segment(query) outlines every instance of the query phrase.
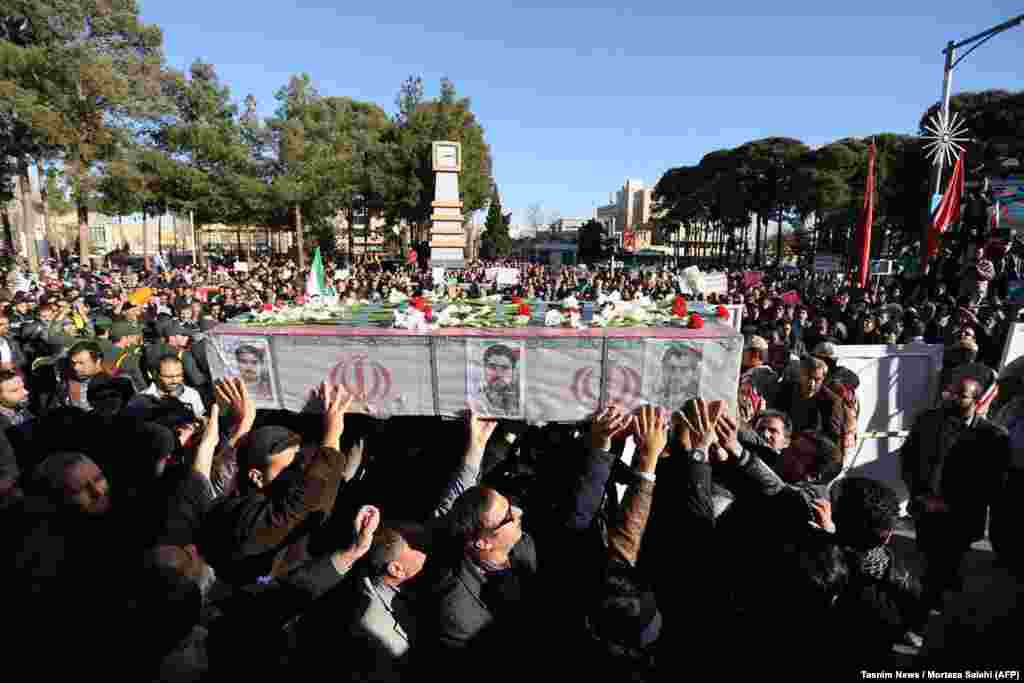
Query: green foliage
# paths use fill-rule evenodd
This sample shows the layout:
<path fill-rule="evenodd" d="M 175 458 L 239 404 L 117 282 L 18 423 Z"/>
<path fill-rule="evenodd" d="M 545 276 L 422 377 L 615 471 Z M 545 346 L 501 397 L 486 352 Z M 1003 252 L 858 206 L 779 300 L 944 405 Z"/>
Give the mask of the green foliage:
<path fill-rule="evenodd" d="M 510 215 L 503 214 L 498 192 L 496 187 L 489 207 L 481 240 L 480 250 L 482 258 L 491 260 L 506 257 L 511 253 L 513 246 L 512 240 L 509 234 L 509 223 Z"/>
<path fill-rule="evenodd" d="M 491 199 L 493 184 L 491 151 L 484 139 L 484 131 L 472 112 L 469 98 L 458 97 L 453 83 L 447 79 L 441 79 L 439 98 L 426 101 L 421 78 L 409 78 L 404 82 L 396 99 L 398 111 L 388 140 L 397 151 L 393 173 L 394 182 L 386 199 L 391 214 L 414 224 L 424 224 L 431 214 L 435 180 L 431 156 L 431 143 L 438 140 L 449 140 L 462 143 L 462 168 L 459 185 L 464 215 L 470 215 L 486 206 Z"/>
<path fill-rule="evenodd" d="M 75 201 L 83 211 L 100 181 L 94 172 L 95 164 L 114 158 L 119 147 L 130 141 L 166 111 L 167 103 L 161 92 L 165 76 L 160 29 L 140 22 L 138 4 L 133 0 L 7 0 L 4 16 L 4 39 L 0 41 L 0 98 L 6 119 L 27 130 L 26 138 L 34 144 L 58 149 Z M 79 240 L 83 259 L 88 253 L 88 232 L 83 224 Z"/>

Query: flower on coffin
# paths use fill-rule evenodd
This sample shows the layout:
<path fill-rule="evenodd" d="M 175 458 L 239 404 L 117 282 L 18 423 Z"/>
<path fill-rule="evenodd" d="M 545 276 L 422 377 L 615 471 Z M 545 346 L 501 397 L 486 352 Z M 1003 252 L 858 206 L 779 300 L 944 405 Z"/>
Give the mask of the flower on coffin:
<path fill-rule="evenodd" d="M 422 311 L 428 306 L 428 304 L 425 298 L 421 296 L 410 298 L 410 304 L 414 309 Z"/>
<path fill-rule="evenodd" d="M 524 316 L 528 317 L 531 316 L 531 310 L 530 306 L 526 303 L 520 303 L 517 312 L 518 316 Z"/>
<path fill-rule="evenodd" d="M 434 316 L 432 307 L 428 303 L 422 310 L 425 320 L 429 322 L 432 321 Z"/>
<path fill-rule="evenodd" d="M 545 325 L 547 326 L 556 327 L 562 325 L 564 319 L 563 314 L 556 310 L 550 310 L 546 313 L 545 320 Z"/>
<path fill-rule="evenodd" d="M 600 307 L 606 303 L 617 303 L 621 301 L 621 295 L 619 291 L 615 290 L 608 294 L 600 294 L 597 301 L 597 302 Z"/>
<path fill-rule="evenodd" d="M 513 296 L 511 300 L 512 304 L 519 305 L 523 303 L 523 301 L 522 297 L 517 296 Z"/>
<path fill-rule="evenodd" d="M 729 310 L 723 305 L 718 305 L 716 310 L 718 318 L 723 319 L 729 319 L 730 315 Z"/>
<path fill-rule="evenodd" d="M 688 327 L 691 329 L 702 329 L 704 326 L 704 319 L 698 314 L 695 313 L 690 316 Z"/>
<path fill-rule="evenodd" d="M 388 300 L 389 303 L 395 305 L 402 303 L 408 300 L 408 297 L 403 293 L 397 290 L 392 290 L 389 295 Z"/>
<path fill-rule="evenodd" d="M 647 323 L 650 317 L 646 309 L 635 303 L 628 306 L 625 311 L 623 317 L 631 322 L 638 323 Z"/>
<path fill-rule="evenodd" d="M 296 305 L 300 306 L 304 306 L 307 302 L 307 298 L 304 296 L 298 296 L 295 301 Z"/>
<path fill-rule="evenodd" d="M 575 296 L 570 295 L 561 301 L 561 306 L 564 312 L 569 312 L 580 309 L 579 303 Z"/>
<path fill-rule="evenodd" d="M 531 319 L 529 315 L 518 315 L 513 318 L 513 323 L 518 326 L 524 326 L 528 325 Z"/>
<path fill-rule="evenodd" d="M 672 309 L 672 314 L 676 317 L 682 318 L 686 316 L 688 312 L 688 308 L 686 299 L 683 296 L 679 295 L 674 298 Z"/>
<path fill-rule="evenodd" d="M 580 314 L 577 309 L 572 309 L 569 315 L 569 320 L 570 326 L 576 329 L 581 329 L 585 326 L 582 323 L 582 318 Z"/>
<path fill-rule="evenodd" d="M 269 303 L 267 303 L 263 305 L 261 310 L 264 312 L 273 312 L 274 310 L 274 305 Z"/>

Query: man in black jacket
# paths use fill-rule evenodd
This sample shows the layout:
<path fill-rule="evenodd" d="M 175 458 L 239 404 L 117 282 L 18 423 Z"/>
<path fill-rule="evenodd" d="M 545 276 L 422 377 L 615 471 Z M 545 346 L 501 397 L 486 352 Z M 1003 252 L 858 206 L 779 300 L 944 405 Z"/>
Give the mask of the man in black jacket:
<path fill-rule="evenodd" d="M 924 579 L 925 601 L 934 609 L 941 609 L 944 590 L 959 589 L 961 583 L 960 564 L 971 543 L 984 536 L 988 507 L 995 502 L 1010 461 L 1010 440 L 1006 430 L 977 415 L 982 389 L 977 379 L 965 377 L 947 389 L 943 406 L 925 413 L 919 417 L 901 450 L 903 478 L 911 495 L 910 511 L 914 515 L 918 546 L 925 556 L 927 565 Z"/>
<path fill-rule="evenodd" d="M 310 535 L 325 522 L 332 513 L 340 486 L 354 477 L 362 450 L 352 449 L 347 455 L 339 451 L 345 415 L 353 400 L 338 389 L 325 384 L 319 393 L 325 409 L 324 422 L 325 433 L 320 445 L 308 458 L 299 457 L 301 438 L 285 428 L 270 426 L 259 428 L 250 434 L 238 453 L 240 495 L 217 501 L 207 515 L 202 532 L 201 551 L 220 576 L 237 585 L 244 585 L 268 577 L 279 577 L 308 559 L 307 547 Z"/>

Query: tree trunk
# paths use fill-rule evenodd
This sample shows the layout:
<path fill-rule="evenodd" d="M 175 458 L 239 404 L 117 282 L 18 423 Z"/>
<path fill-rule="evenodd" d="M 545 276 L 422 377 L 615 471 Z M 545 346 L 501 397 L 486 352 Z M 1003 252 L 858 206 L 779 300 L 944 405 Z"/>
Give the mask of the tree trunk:
<path fill-rule="evenodd" d="M 194 220 L 194 214 L 191 210 L 189 213 L 189 222 L 190 226 L 193 260 L 193 265 L 200 265 L 204 263 L 204 257 L 202 253 L 201 245 Z"/>
<path fill-rule="evenodd" d="M 0 206 L 0 223 L 2 223 L 4 233 L 3 236 L 6 247 L 12 253 L 14 253 L 15 249 L 11 223 L 7 208 Z"/>
<path fill-rule="evenodd" d="M 77 204 L 78 230 L 79 236 L 79 246 L 80 266 L 89 263 L 90 245 L 89 246 L 90 238 L 88 220 L 88 206 L 84 203 L 84 199 L 78 199 Z"/>
<path fill-rule="evenodd" d="M 761 243 L 761 213 L 756 214 L 755 233 L 755 248 L 754 261 L 755 265 L 760 265 Z"/>
<path fill-rule="evenodd" d="M 19 191 L 22 207 L 22 232 L 25 241 L 26 253 L 31 271 L 38 272 L 39 268 L 39 262 L 38 247 L 36 237 L 36 218 L 31 196 L 32 192 L 27 160 L 23 157 L 18 159 L 18 179 Z"/>
<path fill-rule="evenodd" d="M 143 246 L 144 268 L 147 273 L 151 272 L 152 268 L 151 255 L 151 245 L 150 232 L 147 218 L 148 218 L 145 208 L 142 212 L 143 222 Z"/>
<path fill-rule="evenodd" d="M 51 222 L 48 204 L 48 191 L 44 166 L 41 160 L 37 160 L 36 165 L 40 191 L 41 205 L 41 209 L 43 214 L 45 235 L 50 248 L 49 250 L 51 255 L 57 262 L 58 266 L 63 265 L 61 255 L 61 246 L 59 236 L 55 234 Z"/>
<path fill-rule="evenodd" d="M 301 205 L 295 204 L 295 228 L 297 255 L 298 270 L 301 271 L 305 266 L 305 261 L 302 216 Z"/>

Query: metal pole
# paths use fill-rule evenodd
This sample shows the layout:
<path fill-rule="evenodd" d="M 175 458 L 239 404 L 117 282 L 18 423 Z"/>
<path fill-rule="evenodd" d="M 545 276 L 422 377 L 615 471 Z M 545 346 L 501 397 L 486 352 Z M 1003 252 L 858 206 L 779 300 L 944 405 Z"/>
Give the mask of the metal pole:
<path fill-rule="evenodd" d="M 928 187 L 929 191 L 927 199 L 927 219 L 924 223 L 921 246 L 921 275 L 927 275 L 929 258 L 928 248 L 931 229 L 931 219 L 933 208 L 933 197 L 941 192 L 941 186 L 943 163 L 940 155 L 932 166 L 931 175 Z M 949 41 L 945 50 L 946 60 L 945 58 L 942 97 L 940 103 L 940 110 L 944 118 L 948 121 L 951 92 L 951 88 L 956 45 L 954 41 Z"/>

